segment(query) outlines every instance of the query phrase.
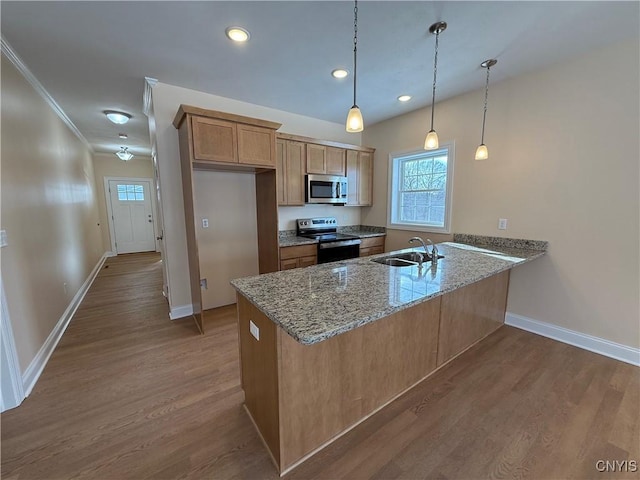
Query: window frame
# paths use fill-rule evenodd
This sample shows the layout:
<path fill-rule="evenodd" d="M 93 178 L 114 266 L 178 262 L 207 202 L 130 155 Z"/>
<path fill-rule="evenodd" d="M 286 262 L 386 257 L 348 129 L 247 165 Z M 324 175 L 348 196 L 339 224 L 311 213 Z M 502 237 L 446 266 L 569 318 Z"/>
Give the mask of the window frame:
<path fill-rule="evenodd" d="M 437 149 L 433 151 L 427 151 L 421 148 L 389 153 L 388 174 L 387 217 L 387 228 L 392 229 L 417 231 L 433 233 L 450 234 L 453 205 L 453 194 L 452 196 L 455 159 L 455 146 L 454 142 L 448 142 L 443 144 Z M 402 161 L 410 157 L 423 155 L 432 156 L 440 155 L 445 149 L 447 154 L 447 162 L 444 221 L 444 225 L 441 227 L 424 223 L 405 222 L 398 220 L 399 185 L 400 165 Z"/>

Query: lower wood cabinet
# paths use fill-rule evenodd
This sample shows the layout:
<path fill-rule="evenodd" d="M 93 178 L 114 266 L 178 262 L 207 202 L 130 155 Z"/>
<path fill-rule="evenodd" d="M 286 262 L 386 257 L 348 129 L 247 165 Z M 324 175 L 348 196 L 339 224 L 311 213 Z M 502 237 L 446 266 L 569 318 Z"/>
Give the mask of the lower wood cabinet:
<path fill-rule="evenodd" d="M 280 247 L 280 270 L 287 270 L 297 268 L 305 267 L 317 264 L 317 244 L 310 244 L 308 245 L 303 245 L 287 247 Z"/>
<path fill-rule="evenodd" d="M 361 239 L 360 250 L 359 256 L 362 257 L 384 253 L 385 243 L 385 236 L 380 236 L 376 237 L 363 238 Z"/>

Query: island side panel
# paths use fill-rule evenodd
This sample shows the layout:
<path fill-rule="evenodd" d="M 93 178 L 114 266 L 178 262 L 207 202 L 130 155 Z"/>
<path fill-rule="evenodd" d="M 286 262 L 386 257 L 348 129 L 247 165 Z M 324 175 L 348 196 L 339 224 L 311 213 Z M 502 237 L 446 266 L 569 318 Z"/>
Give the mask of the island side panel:
<path fill-rule="evenodd" d="M 245 405 L 264 440 L 278 468 L 280 464 L 280 449 L 278 395 L 277 328 L 273 322 L 269 319 L 242 295 L 238 293 L 237 297 L 242 387 L 245 393 Z M 259 341 L 250 332 L 250 320 L 259 328 Z"/>
<path fill-rule="evenodd" d="M 445 363 L 497 329 L 504 324 L 510 271 L 505 271 L 442 296 L 438 353 L 438 366 Z"/>
<path fill-rule="evenodd" d="M 436 369 L 440 302 L 439 297 L 316 344 L 306 346 L 297 342 L 280 329 L 280 374 L 281 472 L 286 470 L 305 456 L 364 418 Z"/>

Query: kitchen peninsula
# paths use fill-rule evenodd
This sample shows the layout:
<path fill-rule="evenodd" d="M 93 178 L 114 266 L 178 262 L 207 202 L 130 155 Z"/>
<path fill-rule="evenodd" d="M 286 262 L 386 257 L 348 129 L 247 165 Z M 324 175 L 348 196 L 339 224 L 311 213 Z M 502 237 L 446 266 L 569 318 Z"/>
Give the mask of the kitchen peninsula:
<path fill-rule="evenodd" d="M 510 269 L 543 256 L 547 242 L 456 235 L 453 242 L 440 243 L 437 248 L 444 257 L 435 264 L 427 261 L 423 266 L 393 267 L 372 261 L 385 254 L 244 278 L 231 281 L 237 291 L 242 385 L 245 392 L 245 405 L 281 473 L 286 472 L 502 325 L 504 321 Z"/>

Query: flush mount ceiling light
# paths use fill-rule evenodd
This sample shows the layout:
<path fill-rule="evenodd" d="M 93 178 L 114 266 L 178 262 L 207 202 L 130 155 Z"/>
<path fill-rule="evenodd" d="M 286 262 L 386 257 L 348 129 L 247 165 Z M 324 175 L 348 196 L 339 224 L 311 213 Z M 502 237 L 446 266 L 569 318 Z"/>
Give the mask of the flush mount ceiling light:
<path fill-rule="evenodd" d="M 349 73 L 348 70 L 344 69 L 334 69 L 331 73 L 331 74 L 334 78 L 341 79 L 347 77 Z"/>
<path fill-rule="evenodd" d="M 130 160 L 135 156 L 129 152 L 128 151 L 128 147 L 121 147 L 121 150 L 115 153 L 116 156 L 121 160 L 126 162 Z"/>
<path fill-rule="evenodd" d="M 110 121 L 116 124 L 126 124 L 133 116 L 123 112 L 113 111 L 108 110 L 103 112 Z"/>
<path fill-rule="evenodd" d="M 397 97 L 398 101 L 402 102 L 406 102 L 410 100 L 412 97 L 409 95 L 401 95 Z"/>
<path fill-rule="evenodd" d="M 431 25 L 429 29 L 429 32 L 436 35 L 435 44 L 434 66 L 433 75 L 432 95 L 431 116 L 431 128 L 426 137 L 424 146 L 425 150 L 431 150 L 439 148 L 439 142 L 437 134 L 434 129 L 435 94 L 436 90 L 437 66 L 439 34 L 446 30 L 447 26 L 447 22 L 438 22 Z"/>
<path fill-rule="evenodd" d="M 349 111 L 346 122 L 346 131 L 352 133 L 362 132 L 364 127 L 362 114 L 356 102 L 356 87 L 357 65 L 357 15 L 358 11 L 357 0 L 354 1 L 354 38 L 353 42 L 354 46 L 354 64 L 353 87 L 353 105 Z"/>
<path fill-rule="evenodd" d="M 490 59 L 481 63 L 481 67 L 487 69 L 485 92 L 484 107 L 483 120 L 482 127 L 481 144 L 477 148 L 475 155 L 475 160 L 483 160 L 488 159 L 488 149 L 484 143 L 484 139 L 486 116 L 487 111 L 488 89 L 489 82 L 490 68 L 497 63 L 497 59 Z"/>
<path fill-rule="evenodd" d="M 124 133 L 120 133 L 119 132 L 118 137 L 122 139 L 127 139 L 128 137 L 128 135 Z"/>
<path fill-rule="evenodd" d="M 240 43 L 248 41 L 250 37 L 250 33 L 245 29 L 237 26 L 229 27 L 225 30 L 225 32 L 228 38 L 235 42 L 239 42 Z"/>

